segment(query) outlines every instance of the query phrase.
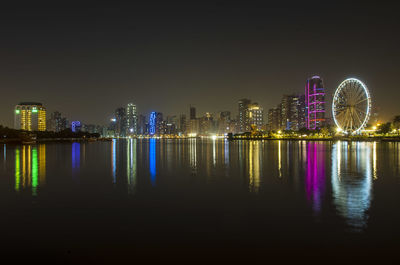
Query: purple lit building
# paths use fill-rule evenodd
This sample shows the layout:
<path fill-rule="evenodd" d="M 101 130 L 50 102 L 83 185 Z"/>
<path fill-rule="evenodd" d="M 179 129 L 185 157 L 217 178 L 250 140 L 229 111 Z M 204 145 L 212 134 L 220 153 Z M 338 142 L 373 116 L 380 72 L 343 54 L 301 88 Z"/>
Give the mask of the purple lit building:
<path fill-rule="evenodd" d="M 314 76 L 307 80 L 305 91 L 306 124 L 306 128 L 312 130 L 320 128 L 325 125 L 325 94 L 324 90 L 323 81 L 319 76 Z"/>

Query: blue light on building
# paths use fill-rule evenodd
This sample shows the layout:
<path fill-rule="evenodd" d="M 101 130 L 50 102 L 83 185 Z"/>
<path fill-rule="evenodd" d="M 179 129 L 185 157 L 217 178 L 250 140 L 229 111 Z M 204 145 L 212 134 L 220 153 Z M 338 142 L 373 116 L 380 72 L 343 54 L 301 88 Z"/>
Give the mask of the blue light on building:
<path fill-rule="evenodd" d="M 156 132 L 156 112 L 151 112 L 149 122 L 149 131 L 150 135 L 154 135 Z"/>
<path fill-rule="evenodd" d="M 81 128 L 81 124 L 80 121 L 72 121 L 71 124 L 71 128 L 72 132 L 80 132 Z"/>

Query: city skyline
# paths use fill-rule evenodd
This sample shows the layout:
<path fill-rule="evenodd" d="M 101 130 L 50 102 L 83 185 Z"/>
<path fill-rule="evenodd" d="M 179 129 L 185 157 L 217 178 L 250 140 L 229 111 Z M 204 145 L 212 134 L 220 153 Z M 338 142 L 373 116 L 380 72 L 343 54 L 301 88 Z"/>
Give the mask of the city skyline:
<path fill-rule="evenodd" d="M 26 100 L 43 102 L 49 110 L 57 110 L 65 114 L 71 121 L 76 119 L 97 124 L 106 124 L 115 108 L 134 102 L 141 113 L 156 111 L 164 113 L 186 113 L 189 104 L 196 106 L 198 113 L 215 112 L 226 110 L 236 111 L 236 101 L 241 98 L 250 98 L 258 103 L 266 110 L 275 106 L 283 94 L 300 93 L 304 88 L 304 80 L 314 75 L 323 76 L 326 95 L 330 99 L 341 81 L 349 77 L 356 77 L 365 82 L 372 92 L 374 106 L 379 108 L 379 115 L 386 121 L 400 111 L 397 102 L 391 95 L 397 91 L 397 68 L 395 64 L 399 57 L 396 13 L 388 4 L 383 7 L 363 3 L 331 4 L 321 3 L 315 5 L 308 2 L 287 6 L 277 4 L 269 5 L 259 2 L 246 6 L 233 2 L 207 5 L 208 4 L 161 3 L 157 6 L 146 4 L 117 4 L 112 8 L 100 3 L 96 6 L 82 4 L 78 10 L 74 6 L 58 7 L 40 4 L 19 6 L 9 3 L 2 8 L 2 22 L 0 29 L 4 34 L 4 41 L 0 45 L 0 51 L 2 55 L 0 78 L 3 102 L 0 107 L 0 119 L 5 126 L 12 126 L 9 110 L 18 102 Z"/>

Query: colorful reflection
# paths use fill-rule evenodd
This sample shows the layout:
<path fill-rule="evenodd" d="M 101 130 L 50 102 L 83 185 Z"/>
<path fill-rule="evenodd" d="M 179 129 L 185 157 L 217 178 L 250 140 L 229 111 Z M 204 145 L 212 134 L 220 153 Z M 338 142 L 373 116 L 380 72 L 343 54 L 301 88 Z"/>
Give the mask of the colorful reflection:
<path fill-rule="evenodd" d="M 72 168 L 75 169 L 79 169 L 80 165 L 80 143 L 76 142 L 72 143 Z"/>
<path fill-rule="evenodd" d="M 30 145 L 24 145 L 21 147 L 15 149 L 15 184 L 14 189 L 18 192 L 26 188 L 31 187 L 33 197 L 36 196 L 38 191 L 39 186 L 45 184 L 46 172 L 46 153 L 45 144 L 40 145 L 31 147 Z"/>
<path fill-rule="evenodd" d="M 127 151 L 127 175 L 128 191 L 129 193 L 133 193 L 136 185 L 137 169 L 137 140 L 135 139 L 130 139 L 128 140 Z"/>
<path fill-rule="evenodd" d="M 373 143 L 362 142 L 354 143 L 341 142 L 339 141 L 332 146 L 332 180 L 333 200 L 339 214 L 345 218 L 348 225 L 355 231 L 359 231 L 366 227 L 368 217 L 367 212 L 370 206 L 371 200 L 373 169 L 373 165 L 371 159 L 373 148 Z"/>
<path fill-rule="evenodd" d="M 151 183 L 154 187 L 156 184 L 156 139 L 153 138 L 149 140 L 149 158 L 150 176 Z"/>
<path fill-rule="evenodd" d="M 305 177 L 306 195 L 308 200 L 312 202 L 312 207 L 314 212 L 316 213 L 320 212 L 321 208 L 322 199 L 325 192 L 325 158 L 324 154 L 325 152 L 324 148 L 324 144 L 321 144 L 313 142 L 308 142 L 306 145 L 306 166 Z"/>

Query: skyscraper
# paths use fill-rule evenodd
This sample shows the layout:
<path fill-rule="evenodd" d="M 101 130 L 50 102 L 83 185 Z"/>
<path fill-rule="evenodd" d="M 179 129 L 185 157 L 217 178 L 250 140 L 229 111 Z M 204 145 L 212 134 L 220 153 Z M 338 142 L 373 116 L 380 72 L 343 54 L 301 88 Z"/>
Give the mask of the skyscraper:
<path fill-rule="evenodd" d="M 15 106 L 14 113 L 14 128 L 17 129 L 31 131 L 46 131 L 46 109 L 41 103 L 33 102 L 22 102 Z"/>
<path fill-rule="evenodd" d="M 271 130 L 280 130 L 281 126 L 281 109 L 280 107 L 276 107 L 276 108 L 269 109 L 268 114 L 268 129 Z"/>
<path fill-rule="evenodd" d="M 115 112 L 115 135 L 121 137 L 126 136 L 126 109 L 121 107 L 119 108 L 117 108 Z"/>
<path fill-rule="evenodd" d="M 264 124 L 263 109 L 264 108 L 260 107 L 258 103 L 253 103 L 248 105 L 248 114 L 249 122 L 251 129 L 261 130 Z"/>
<path fill-rule="evenodd" d="M 251 103 L 251 100 L 249 99 L 242 99 L 238 101 L 239 115 L 238 119 L 239 127 L 239 131 L 242 132 L 246 132 L 250 131 L 249 113 L 248 108 Z"/>
<path fill-rule="evenodd" d="M 58 110 L 50 114 L 50 119 L 48 119 L 47 124 L 47 130 L 51 131 L 58 132 L 65 130 L 67 127 L 68 129 L 68 121 L 64 116 L 63 118 L 61 114 Z"/>
<path fill-rule="evenodd" d="M 132 103 L 130 103 L 127 105 L 126 112 L 126 124 L 127 134 L 138 134 L 138 120 L 136 107 L 137 106 Z"/>
<path fill-rule="evenodd" d="M 192 106 L 190 106 L 190 119 L 192 120 L 196 119 L 196 108 Z"/>
<path fill-rule="evenodd" d="M 286 130 L 295 130 L 295 131 L 299 130 L 299 118 L 301 114 L 300 113 L 300 96 L 298 95 L 284 95 L 282 99 L 281 106 L 281 129 Z"/>
<path fill-rule="evenodd" d="M 325 123 L 325 94 L 324 90 L 323 81 L 319 76 L 313 76 L 307 80 L 305 88 L 305 95 L 306 117 L 306 128 L 312 130 L 322 127 Z"/>

